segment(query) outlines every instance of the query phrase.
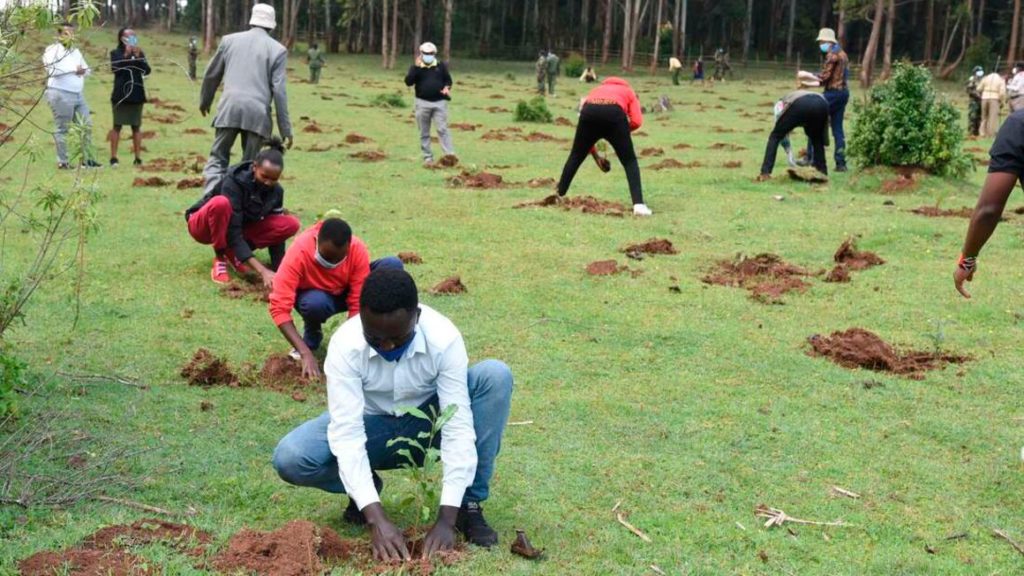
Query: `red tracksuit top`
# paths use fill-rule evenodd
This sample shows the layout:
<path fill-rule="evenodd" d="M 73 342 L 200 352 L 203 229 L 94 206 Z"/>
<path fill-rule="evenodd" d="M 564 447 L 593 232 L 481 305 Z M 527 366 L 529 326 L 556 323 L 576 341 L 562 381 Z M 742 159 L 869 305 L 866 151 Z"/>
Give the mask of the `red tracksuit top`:
<path fill-rule="evenodd" d="M 613 100 L 625 111 L 629 120 L 630 130 L 634 131 L 642 127 L 643 119 L 640 103 L 635 93 L 627 81 L 618 77 L 607 77 L 600 85 L 592 90 L 586 97 L 585 101 L 598 100 Z"/>

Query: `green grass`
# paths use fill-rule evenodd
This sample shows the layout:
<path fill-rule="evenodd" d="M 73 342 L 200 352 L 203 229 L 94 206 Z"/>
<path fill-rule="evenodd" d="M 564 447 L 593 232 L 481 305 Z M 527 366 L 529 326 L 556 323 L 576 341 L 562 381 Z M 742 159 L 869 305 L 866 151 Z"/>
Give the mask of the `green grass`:
<path fill-rule="evenodd" d="M 298 148 L 286 156 L 286 202 L 308 226 L 325 209 L 339 207 L 375 257 L 415 249 L 426 263 L 410 269 L 423 291 L 450 274 L 460 273 L 470 292 L 459 297 L 422 297 L 461 327 L 472 361 L 494 356 L 508 362 L 517 377 L 511 419 L 534 424 L 508 428 L 486 512 L 503 541 L 493 552 L 476 551 L 449 574 L 644 574 L 652 563 L 671 574 L 982 574 L 1019 572 L 1020 556 L 990 532 L 996 526 L 1024 540 L 1020 511 L 1022 406 L 1020 267 L 1021 219 L 1004 223 L 985 250 L 969 303 L 955 293 L 950 279 L 967 221 L 923 218 L 906 210 L 942 199 L 944 208 L 973 205 L 984 171 L 960 183 L 927 178 L 915 191 L 891 197 L 877 193 L 886 171 L 839 173 L 828 186 L 811 187 L 784 179 L 781 153 L 774 182 L 755 184 L 774 100 L 792 86 L 789 80 L 673 87 L 667 75 L 636 77 L 634 85 L 646 105 L 666 93 L 677 106 L 673 114 L 649 115 L 636 147 L 663 147 L 667 158 L 704 161 L 709 168 L 642 172 L 652 219 L 614 219 L 546 209 L 513 210 L 513 205 L 548 193 L 524 188 L 475 192 L 445 187 L 445 172 L 422 170 L 411 108 L 351 107 L 402 88 L 403 69 L 382 71 L 376 58 L 330 56 L 319 87 L 304 84 L 305 65 L 294 55 L 288 93 Z M 208 278 L 210 250 L 191 241 L 180 214 L 199 192 L 131 187 L 135 171 L 125 165 L 89 174 L 103 190 L 99 232 L 90 240 L 80 319 L 72 328 L 73 292 L 62 280 L 41 291 L 8 339 L 34 370 L 119 374 L 148 384 L 146 391 L 104 382 L 23 403 L 25 417 L 51 406 L 69 409 L 68 428 L 88 432 L 93 453 L 124 444 L 144 451 L 123 469 L 140 487 L 122 496 L 176 510 L 197 509 L 193 522 L 223 541 L 243 525 L 271 530 L 296 517 L 329 525 L 349 536 L 361 533 L 339 524 L 345 498 L 288 486 L 277 478 L 268 461 L 279 437 L 326 406 L 322 394 L 298 404 L 285 395 L 253 389 L 187 388 L 176 373 L 197 347 L 206 347 L 240 365 L 287 349 L 262 304 L 224 299 Z M 513 126 L 512 113 L 488 114 L 486 106 L 514 107 L 534 91 L 531 64 L 455 62 L 451 121 L 484 124 L 475 132 L 454 132 L 454 143 L 465 166 L 508 165 L 498 171 L 513 182 L 558 175 L 567 152 L 565 144 L 481 141 L 484 130 Z M 828 267 L 833 250 L 851 233 L 889 262 L 840 285 L 819 282 L 779 306 L 757 304 L 741 290 L 706 286 L 699 278 L 718 259 L 767 251 L 813 269 Z M 976 357 L 961 370 L 949 368 L 918 381 L 847 369 L 805 355 L 807 336 L 861 325 L 898 344 L 929 349 L 935 321 L 943 321 L 946 348 Z M 0 574 L 32 552 L 69 546 L 101 526 L 145 517 L 144 513 L 99 503 L 82 503 L 65 510 L 0 509 Z M 213 135 L 183 135 L 183 129 L 209 126 L 196 112 L 198 87 L 182 75 L 185 38 L 141 36 L 155 69 L 146 86 L 151 94 L 190 109 L 183 124 L 161 125 L 150 119 L 165 112 L 147 107 L 148 159 L 207 153 Z M 583 268 L 593 260 L 618 258 L 622 245 L 656 236 L 670 238 L 682 252 L 633 264 L 642 275 L 589 278 Z M 606 176 L 587 163 L 570 191 L 627 203 L 626 182 L 619 166 Z M 752 510 L 761 502 L 808 520 L 843 519 L 853 527 L 762 529 Z M 87 80 L 101 160 L 106 160 L 102 135 L 109 127 L 109 73 Z M 406 524 L 415 516 L 394 504 L 413 488 L 401 472 L 386 473 L 385 508 Z M 532 564 L 507 553 L 516 528 L 525 528 L 548 560 Z M 53 174 L 46 134 L 35 130 L 41 160 L 30 169 L 37 181 L 71 182 L 70 173 Z M 572 119 L 584 85 L 562 79 L 551 112 Z M 142 553 L 168 574 L 194 573 L 190 561 L 155 548 Z M 617 524 L 611 511 L 617 502 L 653 541 L 646 544 Z M 338 143 L 351 131 L 375 140 L 322 153 L 302 152 L 313 144 Z M 348 153 L 380 148 L 390 155 L 383 163 L 358 163 Z M 5 256 L 14 260 L 28 249 L 22 238 L 8 236 Z M 303 133 L 305 115 L 331 131 L 319 135 Z M 860 493 L 860 500 L 831 497 L 832 484 Z M 572 127 L 525 125 L 569 139 Z M 741 144 L 746 151 L 711 152 L 714 141 Z M 103 61 L 104 35 L 86 54 L 92 62 Z M 39 127 L 51 126 L 45 107 L 32 116 Z M 742 160 L 741 170 L 716 168 L 726 160 Z M 960 86 L 943 86 L 959 100 Z M 885 385 L 865 390 L 868 378 Z"/>

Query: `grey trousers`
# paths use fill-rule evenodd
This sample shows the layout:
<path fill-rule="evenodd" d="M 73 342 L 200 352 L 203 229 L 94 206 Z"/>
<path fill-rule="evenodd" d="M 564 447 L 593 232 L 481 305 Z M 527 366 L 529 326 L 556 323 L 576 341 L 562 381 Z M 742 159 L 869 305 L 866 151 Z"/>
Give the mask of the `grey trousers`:
<path fill-rule="evenodd" d="M 261 149 L 264 140 L 259 134 L 236 128 L 216 128 L 214 141 L 211 150 L 210 155 L 204 168 L 203 174 L 205 179 L 205 191 L 210 192 L 218 186 L 221 179 L 226 173 L 230 163 L 231 150 L 237 137 L 241 136 L 243 151 L 242 162 L 253 160 Z"/>
<path fill-rule="evenodd" d="M 65 164 L 69 163 L 66 138 L 70 125 L 77 117 L 84 127 L 83 138 L 81 144 L 82 160 L 94 160 L 91 142 L 91 120 L 90 111 L 82 93 L 74 93 L 56 89 L 48 88 L 45 94 L 52 111 L 56 128 L 53 136 L 55 141 L 58 163 Z"/>
<path fill-rule="evenodd" d="M 420 133 L 420 140 L 424 161 L 433 161 L 433 156 L 431 148 L 430 131 L 432 120 L 435 125 L 442 149 L 445 155 L 455 154 L 448 127 L 447 100 L 432 102 L 420 99 L 415 99 L 415 114 Z"/>

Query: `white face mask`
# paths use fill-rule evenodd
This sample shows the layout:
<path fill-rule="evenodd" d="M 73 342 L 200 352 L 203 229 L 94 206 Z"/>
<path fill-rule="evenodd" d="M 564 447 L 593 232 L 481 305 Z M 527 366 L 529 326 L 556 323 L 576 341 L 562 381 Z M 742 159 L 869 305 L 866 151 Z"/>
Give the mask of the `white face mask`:
<path fill-rule="evenodd" d="M 319 249 L 319 244 L 317 239 L 315 250 L 315 259 L 318 265 L 326 269 L 331 270 L 335 269 L 339 266 L 344 263 L 347 256 L 341 260 L 335 263 L 330 262 L 320 254 Z"/>
<path fill-rule="evenodd" d="M 435 55 L 433 54 L 423 54 L 422 56 L 422 60 L 424 64 L 432 64 L 435 60 Z"/>
<path fill-rule="evenodd" d="M 975 73 L 976 77 L 980 78 L 983 76 L 983 72 L 981 71 L 979 71 Z"/>

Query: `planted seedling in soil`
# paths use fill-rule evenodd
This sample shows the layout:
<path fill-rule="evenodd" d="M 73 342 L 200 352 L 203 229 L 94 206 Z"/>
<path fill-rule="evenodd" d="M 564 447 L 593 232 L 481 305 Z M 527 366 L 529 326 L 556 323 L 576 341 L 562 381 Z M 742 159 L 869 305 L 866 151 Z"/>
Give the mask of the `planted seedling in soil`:
<path fill-rule="evenodd" d="M 415 486 L 414 493 L 403 499 L 400 505 L 404 507 L 412 506 L 416 512 L 418 522 L 424 524 L 430 520 L 432 510 L 437 507 L 440 495 L 438 490 L 440 461 L 439 436 L 443 427 L 456 413 L 458 406 L 451 404 L 438 414 L 437 408 L 431 405 L 429 414 L 415 407 L 399 407 L 396 414 L 400 417 L 406 414 L 429 423 L 429 430 L 419 432 L 415 438 L 399 437 L 388 441 L 386 447 L 390 448 L 396 444 L 403 443 L 407 447 L 396 450 L 396 454 L 406 461 L 401 466 L 409 471 Z"/>

